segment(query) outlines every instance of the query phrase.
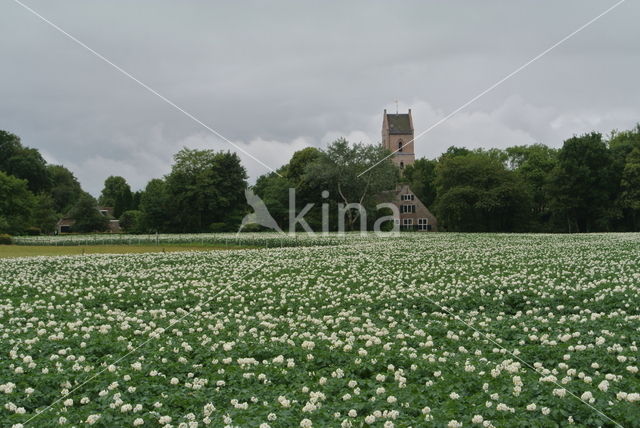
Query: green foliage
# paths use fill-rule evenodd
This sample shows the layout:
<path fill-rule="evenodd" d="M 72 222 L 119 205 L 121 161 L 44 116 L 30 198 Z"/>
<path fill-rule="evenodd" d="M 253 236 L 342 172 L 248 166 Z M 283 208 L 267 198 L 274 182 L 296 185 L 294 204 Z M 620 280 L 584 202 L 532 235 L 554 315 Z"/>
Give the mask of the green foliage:
<path fill-rule="evenodd" d="M 27 181 L 22 179 L 17 178 L 0 171 L 0 233 L 7 233 L 15 235 L 22 233 L 29 227 L 33 212 L 36 202 L 35 197 L 28 189 Z"/>
<path fill-rule="evenodd" d="M 13 240 L 10 234 L 0 234 L 0 245 L 11 245 L 13 244 Z"/>
<path fill-rule="evenodd" d="M 237 154 L 229 152 L 215 152 L 211 150 L 194 150 L 183 148 L 174 158 L 175 162 L 166 180 L 167 192 L 171 199 L 169 210 L 172 230 L 183 232 L 202 232 L 207 230 L 211 224 L 221 222 L 237 228 L 245 211 L 245 201 L 244 190 L 246 186 L 246 172 Z"/>
<path fill-rule="evenodd" d="M 209 227 L 209 231 L 213 233 L 218 233 L 231 232 L 235 231 L 234 228 L 236 226 L 222 222 L 214 222 L 216 223 L 212 223 Z"/>
<path fill-rule="evenodd" d="M 630 218 L 633 230 L 638 230 L 640 219 L 640 147 L 636 147 L 628 154 L 625 166 L 622 173 L 621 184 L 620 205 L 627 211 Z"/>
<path fill-rule="evenodd" d="M 297 214 L 308 204 L 314 204 L 313 208 L 305 214 L 305 219 L 314 230 L 322 230 L 322 205 L 327 204 L 329 208 L 329 229 L 336 230 L 338 222 L 337 213 L 338 204 L 361 203 L 367 210 L 369 220 L 378 214 L 375 210 L 376 198 L 381 191 L 394 188 L 398 178 L 398 170 L 388 159 L 384 159 L 388 152 L 378 146 L 369 146 L 361 144 L 349 144 L 344 138 L 332 143 L 324 150 L 309 148 L 296 152 L 289 163 L 278 170 L 279 175 L 275 173 L 269 173 L 258 178 L 253 190 L 263 201 L 268 208 L 271 215 L 284 231 L 289 229 L 289 188 L 295 189 L 295 206 Z M 357 212 L 351 210 L 347 215 L 347 227 L 353 229 L 357 224 L 359 216 Z M 380 161 L 380 164 L 360 177 L 357 176 Z M 328 198 L 321 196 L 325 190 L 329 192 Z"/>
<path fill-rule="evenodd" d="M 141 197 L 143 192 L 141 191 L 136 191 L 132 193 L 132 201 L 130 209 L 134 210 L 138 210 L 139 209 Z"/>
<path fill-rule="evenodd" d="M 472 151 L 464 147 L 451 146 L 441 155 L 441 159 L 460 156 L 464 156 L 470 154 Z"/>
<path fill-rule="evenodd" d="M 640 231 L 640 129 L 639 125 L 630 130 L 612 133 L 607 142 L 597 132 L 569 138 L 559 151 L 539 144 L 486 150 L 452 146 L 436 160 L 420 159 L 404 168 L 402 178 L 423 203 L 435 211 L 442 225 L 451 230 L 487 231 Z M 163 179 L 152 179 L 143 191 L 133 192 L 123 177 L 109 176 L 99 199 L 101 205 L 113 207 L 116 219 L 133 210 L 124 219 L 130 232 L 194 232 L 235 230 L 246 211 L 245 197 L 246 173 L 237 156 L 231 153 L 184 149 L 177 154 L 171 173 Z M 286 230 L 289 218 L 289 188 L 296 188 L 295 207 L 298 213 L 308 204 L 315 204 L 305 217 L 314 230 L 320 230 L 322 223 L 322 205 L 329 204 L 330 229 L 336 229 L 338 204 L 361 203 L 367 210 L 370 225 L 378 215 L 373 208 L 381 192 L 395 187 L 399 178 L 398 169 L 387 159 L 365 174 L 359 175 L 389 154 L 378 146 L 351 144 L 341 138 L 322 151 L 312 147 L 298 151 L 279 171 L 258 178 L 253 191 L 262 198 L 276 222 Z M 104 221 L 87 208 L 92 204 L 71 171 L 60 165 L 47 165 L 38 150 L 24 146 L 17 135 L 0 130 L 0 172 L 4 173 L 0 190 L 0 231 L 23 233 L 33 230 L 52 233 L 56 220 L 82 207 L 83 218 L 75 229 L 103 231 Z M 353 229 L 358 226 L 359 214 L 352 210 L 347 214 L 347 227 Z M 324 190 L 330 191 L 328 197 L 321 196 Z"/>
<path fill-rule="evenodd" d="M 551 203 L 556 215 L 561 217 L 566 221 L 569 231 L 588 232 L 600 230 L 608 230 L 609 222 L 617 184 L 615 178 L 612 157 L 600 133 L 593 133 L 573 137 L 565 141 L 563 147 L 559 152 L 558 165 L 551 173 L 550 182 Z"/>
<path fill-rule="evenodd" d="M 113 207 L 113 213 L 114 217 L 119 218 L 123 212 L 131 209 L 133 202 L 133 196 L 130 187 L 124 178 L 119 176 L 110 176 L 105 181 L 101 195 L 98 201 L 101 206 Z"/>
<path fill-rule="evenodd" d="M 38 227 L 34 226 L 31 226 L 27 228 L 24 233 L 27 235 L 33 236 L 37 236 L 42 234 L 42 230 Z"/>
<path fill-rule="evenodd" d="M 322 155 L 321 151 L 314 147 L 309 147 L 302 150 L 295 152 L 288 164 L 284 173 L 292 182 L 298 184 L 304 180 L 305 174 L 308 166 L 319 159 Z"/>
<path fill-rule="evenodd" d="M 617 196 L 616 207 L 618 211 L 614 220 L 614 225 L 617 230 L 640 230 L 640 226 L 637 211 L 634 207 L 633 201 L 635 200 L 633 184 L 633 165 L 636 161 L 630 154 L 635 150 L 640 150 L 640 123 L 634 129 L 627 131 L 613 133 L 608 144 L 613 160 L 613 169 L 614 179 L 619 185 L 616 190 Z"/>
<path fill-rule="evenodd" d="M 138 210 L 130 210 L 124 212 L 119 219 L 119 224 L 123 231 L 130 233 L 144 233 L 143 223 L 144 213 Z"/>
<path fill-rule="evenodd" d="M 424 158 L 416 160 L 414 164 L 406 166 L 403 172 L 403 179 L 409 184 L 412 191 L 427 207 L 432 206 L 435 201 L 437 193 L 435 183 L 437 161 Z"/>
<path fill-rule="evenodd" d="M 196 426 L 299 427 L 302 419 L 310 419 L 313 427 L 383 427 L 448 427 L 454 419 L 465 427 L 488 427 L 614 427 L 603 414 L 625 427 L 636 427 L 640 419 L 638 361 L 638 285 L 640 240 L 633 234 L 546 235 L 430 234 L 408 232 L 399 237 L 352 234 L 310 238 L 269 234 L 244 234 L 238 238 L 263 247 L 272 239 L 271 247 L 253 251 L 217 251 L 110 257 L 88 256 L 1 260 L 0 278 L 3 320 L 0 324 L 0 344 L 7 355 L 0 359 L 2 425 L 86 427 L 89 415 L 100 415 L 94 427 Z M 305 242 L 295 250 L 281 250 L 276 242 L 296 242 L 298 237 Z M 113 240 L 110 236 L 89 236 L 88 241 Z M 79 255 L 82 248 L 65 246 L 64 250 Z M 74 237 L 55 237 L 52 241 L 72 241 Z M 152 242 L 163 237 L 140 236 Z M 205 237 L 219 241 L 219 234 Z M 3 249 L 15 252 L 24 247 Z"/>
<path fill-rule="evenodd" d="M 506 149 L 507 161 L 508 168 L 516 172 L 522 179 L 526 185 L 529 193 L 532 198 L 532 225 L 535 231 L 539 231 L 545 228 L 544 224 L 548 221 L 551 214 L 549 205 L 550 201 L 548 182 L 550 174 L 558 164 L 558 150 L 550 148 L 541 144 L 535 144 L 528 146 L 515 146 Z"/>
<path fill-rule="evenodd" d="M 168 220 L 169 198 L 165 181 L 161 179 L 151 179 L 140 197 L 140 202 L 139 207 L 143 214 L 141 228 L 145 231 L 161 232 L 168 231 Z"/>
<path fill-rule="evenodd" d="M 107 230 L 108 226 L 108 219 L 98 211 L 95 199 L 88 194 L 83 193 L 70 212 L 70 217 L 76 221 L 72 227 L 72 231 L 81 233 L 92 232 L 101 232 Z"/>
<path fill-rule="evenodd" d="M 627 157 L 633 149 L 640 149 L 640 123 L 636 127 L 631 130 L 612 133 L 608 143 L 609 149 L 612 155 L 614 161 L 617 165 L 619 167 L 624 165 Z"/>
<path fill-rule="evenodd" d="M 47 175 L 46 163 L 40 154 L 38 150 L 32 148 L 24 147 L 16 135 L 0 130 L 0 170 L 10 175 L 26 180 L 30 191 L 36 193 L 49 190 L 50 184 L 48 173 Z"/>
<path fill-rule="evenodd" d="M 471 231 L 475 232 L 512 231 L 525 229 L 531 198 L 523 181 L 517 174 L 508 170 L 494 155 L 480 152 L 473 152 L 465 155 L 450 156 L 444 157 L 438 165 L 435 182 L 438 194 L 436 213 L 443 226 L 452 231 Z"/>
<path fill-rule="evenodd" d="M 309 183 L 316 188 L 329 191 L 329 198 L 335 205 L 340 204 L 347 205 L 351 203 L 358 203 L 365 207 L 368 213 L 375 214 L 376 199 L 380 192 L 394 189 L 399 177 L 399 171 L 388 156 L 389 152 L 380 145 L 367 145 L 359 143 L 351 144 L 346 139 L 338 139 L 329 145 L 316 160 L 309 164 L 305 173 L 305 181 Z M 359 218 L 359 211 L 347 210 L 347 228 L 353 231 Z"/>
<path fill-rule="evenodd" d="M 257 179 L 256 183 L 253 187 L 253 191 L 260 197 L 268 208 L 270 214 L 283 230 L 287 229 L 289 216 L 288 212 L 289 208 L 289 188 L 295 188 L 293 181 L 286 176 L 287 167 L 284 167 L 279 170 L 280 176 L 273 172 L 262 176 Z M 313 197 L 303 199 L 298 196 L 297 202 L 301 204 L 307 201 L 305 200 Z"/>
<path fill-rule="evenodd" d="M 53 206 L 56 213 L 64 215 L 68 213 L 78 200 L 82 192 L 80 184 L 71 171 L 64 167 L 59 165 L 48 165 L 47 169 L 51 182 L 50 194 L 53 200 Z"/>
<path fill-rule="evenodd" d="M 35 197 L 35 203 L 33 211 L 32 220 L 33 227 L 37 228 L 40 232 L 49 234 L 54 232 L 58 217 L 54 208 L 54 201 L 50 194 L 46 193 L 41 193 Z"/>

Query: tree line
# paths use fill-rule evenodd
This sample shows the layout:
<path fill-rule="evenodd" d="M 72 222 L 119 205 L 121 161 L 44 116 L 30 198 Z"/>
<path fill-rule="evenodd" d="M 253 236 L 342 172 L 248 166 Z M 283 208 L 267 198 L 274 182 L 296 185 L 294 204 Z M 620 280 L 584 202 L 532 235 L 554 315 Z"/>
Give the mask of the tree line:
<path fill-rule="evenodd" d="M 98 206 L 113 208 L 113 219 L 119 219 L 123 230 L 130 233 L 231 231 L 236 229 L 246 211 L 244 196 L 247 176 L 238 156 L 233 153 L 183 149 L 175 155 L 171 172 L 166 177 L 150 180 L 143 190 L 134 191 L 123 177 L 111 176 L 106 179 L 100 196 L 95 198 L 83 189 L 74 174 L 64 166 L 47 164 L 37 149 L 24 146 L 18 136 L 0 129 L 0 233 L 17 235 L 24 234 L 53 234 L 59 219 L 66 218 L 75 220 L 70 231 L 79 233 L 107 231 L 110 218 L 100 213 Z"/>
<path fill-rule="evenodd" d="M 631 130 L 613 133 L 607 138 L 596 132 L 568 138 L 559 150 L 538 144 L 497 149 L 469 149 L 453 146 L 436 159 L 421 158 L 401 171 L 392 164 L 386 151 L 379 145 L 352 144 L 341 138 L 322 150 L 310 147 L 294 153 L 290 161 L 276 171 L 259 177 L 251 190 L 263 199 L 273 217 L 283 230 L 287 230 L 292 203 L 296 213 L 305 212 L 304 218 L 313 230 L 329 229 L 334 231 L 343 220 L 347 229 L 357 229 L 363 221 L 369 229 L 376 219 L 390 213 L 375 211 L 384 191 L 393 190 L 398 182 L 408 183 L 415 194 L 438 218 L 441 230 L 468 232 L 587 232 L 640 230 L 640 125 Z M 143 190 L 134 191 L 123 177 L 109 176 L 98 199 L 84 191 L 73 173 L 63 166 L 47 164 L 36 148 L 25 147 L 16 135 L 0 130 L 0 233 L 21 234 L 53 233 L 58 219 L 74 218 L 73 232 L 107 231 L 108 219 L 97 210 L 98 205 L 111 207 L 122 228 L 128 233 L 173 232 L 187 233 L 237 231 L 243 216 L 251 210 L 246 204 L 247 174 L 237 155 L 229 152 L 183 149 L 175 155 L 171 172 L 164 177 L 150 180 Z M 356 203 L 364 207 L 366 218 L 358 210 L 347 210 L 344 215 L 339 214 L 338 207 Z M 290 188 L 295 189 L 295 200 L 290 199 Z M 260 230 L 255 225 L 244 230 Z"/>
<path fill-rule="evenodd" d="M 368 213 L 368 227 L 384 213 L 375 212 L 375 204 L 381 191 L 393 189 L 397 182 L 408 183 L 415 194 L 438 218 L 440 230 L 463 232 L 581 232 L 640 231 L 640 124 L 633 129 L 622 132 L 613 132 L 608 139 L 595 132 L 569 138 L 559 150 L 540 144 L 510 147 L 506 149 L 469 149 L 453 146 L 436 159 L 421 158 L 400 173 L 390 162 L 383 162 L 363 175 L 358 175 L 387 154 L 379 146 L 351 145 L 340 139 L 325 150 L 308 148 L 294 154 L 290 162 L 274 173 L 261 176 L 254 187 L 257 194 L 262 197 L 277 221 L 284 223 L 288 212 L 286 189 L 294 186 L 297 190 L 296 208 L 301 209 L 309 203 L 315 203 L 308 216 L 316 231 L 321 226 L 320 204 L 329 204 L 331 214 L 338 203 L 362 202 Z M 330 190 L 328 198 L 319 197 L 323 189 Z"/>
<path fill-rule="evenodd" d="M 561 149 L 553 149 L 541 144 L 511 147 L 504 150 L 471 150 L 453 147 L 436 160 L 420 159 L 406 169 L 405 176 L 418 197 L 433 208 L 439 220 L 446 229 L 452 231 L 485 232 L 585 232 L 640 231 L 640 124 L 631 130 L 613 133 L 606 139 L 599 133 L 594 132 L 566 139 Z"/>

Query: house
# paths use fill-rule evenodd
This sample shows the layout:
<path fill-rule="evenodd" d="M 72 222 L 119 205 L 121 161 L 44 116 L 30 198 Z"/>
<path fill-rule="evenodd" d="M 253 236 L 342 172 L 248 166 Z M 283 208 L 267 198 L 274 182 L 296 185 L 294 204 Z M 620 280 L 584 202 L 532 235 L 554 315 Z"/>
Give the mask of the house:
<path fill-rule="evenodd" d="M 113 207 L 103 206 L 98 206 L 97 208 L 100 213 L 104 216 L 112 218 L 114 217 L 114 209 Z"/>
<path fill-rule="evenodd" d="M 75 219 L 67 218 L 63 218 L 59 220 L 58 221 L 56 225 L 56 234 L 69 233 L 71 233 L 73 225 L 74 225 L 76 221 Z"/>
<path fill-rule="evenodd" d="M 122 230 L 119 224 L 119 220 L 112 217 L 114 212 L 113 207 L 99 206 L 98 205 L 97 209 L 101 214 L 109 219 L 108 226 L 108 232 L 113 233 L 120 233 Z M 76 222 L 76 220 L 72 218 L 68 217 L 64 217 L 56 223 L 56 234 L 71 233 L 73 226 Z"/>
<path fill-rule="evenodd" d="M 437 219 L 430 211 L 417 197 L 411 190 L 408 184 L 399 184 L 391 194 L 390 202 L 394 203 L 398 207 L 400 214 L 400 218 L 395 220 L 401 229 L 407 230 L 428 231 L 437 231 Z"/>
<path fill-rule="evenodd" d="M 391 160 L 402 170 L 415 162 L 414 141 L 414 130 L 411 109 L 407 113 L 399 114 L 390 114 L 384 109 L 382 131 L 382 145 L 392 153 Z M 400 217 L 394 220 L 403 230 L 432 231 L 437 231 L 437 219 L 412 191 L 407 183 L 397 185 L 395 190 L 386 192 L 382 195 L 384 200 L 392 203 L 398 207 Z"/>
<path fill-rule="evenodd" d="M 113 233 L 121 233 L 122 229 L 119 224 L 119 220 L 117 219 L 110 219 L 108 225 L 108 232 Z"/>

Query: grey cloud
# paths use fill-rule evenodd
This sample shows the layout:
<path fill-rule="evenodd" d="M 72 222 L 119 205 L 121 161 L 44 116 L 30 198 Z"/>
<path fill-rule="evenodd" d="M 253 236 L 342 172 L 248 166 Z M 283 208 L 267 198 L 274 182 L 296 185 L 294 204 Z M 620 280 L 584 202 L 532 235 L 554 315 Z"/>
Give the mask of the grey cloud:
<path fill-rule="evenodd" d="M 381 110 L 394 108 L 392 101 L 399 98 L 402 110 L 412 106 L 418 133 L 615 2 L 573 0 L 569 1 L 405 2 L 338 1 L 210 2 L 150 0 L 131 2 L 121 0 L 106 2 L 24 0 L 39 12 L 267 163 L 279 167 L 293 151 L 308 145 L 321 146 L 340 134 L 371 143 L 379 141 Z M 122 174 L 138 189 L 149 179 L 168 173 L 172 155 L 183 146 L 233 149 L 166 104 L 8 0 L 0 5 L 0 127 L 19 134 L 27 145 L 40 148 L 49 158 L 70 166 L 88 190 L 96 194 L 108 174 Z M 557 147 L 569 135 L 594 129 L 606 133 L 613 128 L 629 128 L 640 120 L 639 89 L 636 82 L 640 64 L 637 52 L 639 3 L 629 1 L 417 142 L 418 155 L 435 156 L 451 144 L 502 147 L 540 141 Z M 253 179 L 266 170 L 246 157 L 242 157 Z"/>

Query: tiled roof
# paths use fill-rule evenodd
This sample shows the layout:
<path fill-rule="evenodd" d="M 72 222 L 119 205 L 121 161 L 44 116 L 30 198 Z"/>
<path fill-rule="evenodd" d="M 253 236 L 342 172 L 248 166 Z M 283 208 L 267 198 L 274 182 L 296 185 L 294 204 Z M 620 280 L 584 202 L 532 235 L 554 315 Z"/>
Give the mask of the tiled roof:
<path fill-rule="evenodd" d="M 389 134 L 410 134 L 413 132 L 411 128 L 411 124 L 409 114 L 387 114 L 387 119 L 389 127 Z"/>

